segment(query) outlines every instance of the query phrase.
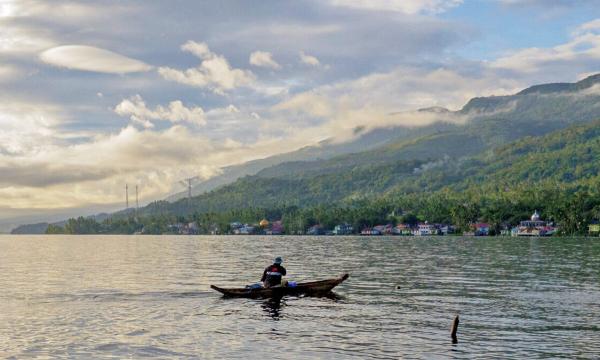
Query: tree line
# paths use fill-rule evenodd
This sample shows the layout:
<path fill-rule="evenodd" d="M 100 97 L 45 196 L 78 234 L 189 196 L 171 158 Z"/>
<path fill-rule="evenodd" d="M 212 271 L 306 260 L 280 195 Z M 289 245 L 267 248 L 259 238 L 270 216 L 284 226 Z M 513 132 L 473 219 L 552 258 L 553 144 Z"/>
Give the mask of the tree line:
<path fill-rule="evenodd" d="M 138 217 L 131 213 L 127 216 L 114 216 L 101 222 L 83 217 L 69 219 L 64 226 L 49 225 L 47 234 L 132 234 L 140 231 L 146 234 L 168 234 L 176 231 L 170 224 L 196 222 L 200 234 L 208 234 L 214 231 L 223 234 L 231 232 L 230 223 L 235 222 L 254 224 L 265 218 L 270 221 L 281 220 L 286 234 L 302 234 L 311 226 L 318 224 L 328 229 L 343 223 L 351 224 L 356 231 L 381 224 L 396 224 L 403 223 L 413 225 L 422 222 L 453 224 L 459 232 L 469 230 L 473 222 L 489 222 L 493 234 L 498 234 L 502 228 L 510 228 L 529 218 L 535 210 L 541 213 L 543 219 L 559 225 L 559 235 L 585 235 L 591 222 L 600 219 L 600 192 L 544 183 L 531 187 L 520 185 L 512 189 L 468 189 L 462 192 L 457 192 L 446 189 L 433 193 L 390 193 L 372 199 L 366 198 L 335 203 L 303 207 L 282 205 L 270 208 L 252 207 L 216 212 L 191 211 L 186 215 L 167 213 Z"/>

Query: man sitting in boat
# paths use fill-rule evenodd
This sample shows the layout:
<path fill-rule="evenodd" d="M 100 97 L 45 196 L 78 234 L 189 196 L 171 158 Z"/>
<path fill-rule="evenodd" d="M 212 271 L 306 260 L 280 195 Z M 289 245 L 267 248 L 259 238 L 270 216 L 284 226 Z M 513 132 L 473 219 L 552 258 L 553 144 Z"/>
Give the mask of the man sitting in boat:
<path fill-rule="evenodd" d="M 281 265 L 282 261 L 282 257 L 276 257 L 273 264 L 267 267 L 264 271 L 261 280 L 263 283 L 265 288 L 273 287 L 274 286 L 281 285 L 282 277 L 286 275 L 286 269 Z"/>

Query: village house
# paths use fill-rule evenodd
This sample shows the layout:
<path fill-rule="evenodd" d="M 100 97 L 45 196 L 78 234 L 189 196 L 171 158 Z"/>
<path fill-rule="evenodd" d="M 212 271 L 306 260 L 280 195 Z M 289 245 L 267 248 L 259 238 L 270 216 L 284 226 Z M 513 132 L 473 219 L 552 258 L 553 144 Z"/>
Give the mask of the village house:
<path fill-rule="evenodd" d="M 512 229 L 511 234 L 513 236 L 551 236 L 556 233 L 557 229 L 552 223 L 541 220 L 540 214 L 536 210 L 532 216 L 530 220 L 521 221 L 519 226 Z"/>
<path fill-rule="evenodd" d="M 410 225 L 406 224 L 398 224 L 397 226 L 392 229 L 392 234 L 396 235 L 400 235 L 407 236 L 413 235 Z"/>
<path fill-rule="evenodd" d="M 382 235 L 382 232 L 379 230 L 375 228 L 366 227 L 368 228 L 364 228 L 361 232 L 360 235 L 370 236 L 377 235 Z"/>
<path fill-rule="evenodd" d="M 352 234 L 354 229 L 353 229 L 352 225 L 345 223 L 343 223 L 335 226 L 333 231 L 334 235 L 348 235 Z"/>
<path fill-rule="evenodd" d="M 433 224 L 429 224 L 426 220 L 426 222 L 417 224 L 417 228 L 413 229 L 413 235 L 418 236 L 427 236 L 438 235 L 439 233 L 438 228 Z"/>

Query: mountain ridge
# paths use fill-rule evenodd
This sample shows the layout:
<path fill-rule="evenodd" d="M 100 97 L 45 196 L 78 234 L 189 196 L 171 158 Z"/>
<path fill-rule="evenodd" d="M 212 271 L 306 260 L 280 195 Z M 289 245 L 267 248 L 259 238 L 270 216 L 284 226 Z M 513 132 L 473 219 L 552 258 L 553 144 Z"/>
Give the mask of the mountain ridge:
<path fill-rule="evenodd" d="M 259 206 L 271 206 L 278 200 L 292 206 L 307 206 L 320 201 L 337 202 L 341 198 L 350 199 L 376 193 L 366 190 L 370 187 L 389 191 L 394 183 L 393 177 L 398 174 L 409 179 L 413 172 L 432 167 L 443 168 L 445 163 L 455 163 L 474 156 L 483 156 L 504 145 L 529 136 L 538 137 L 578 123 L 586 123 L 600 118 L 600 95 L 593 92 L 565 92 L 562 86 L 555 93 L 533 91 L 537 85 L 512 95 L 472 99 L 458 111 L 450 111 L 434 107 L 420 110 L 462 116 L 471 115 L 466 124 L 441 121 L 428 127 L 410 128 L 377 129 L 363 135 L 357 140 L 361 147 L 358 152 L 351 152 L 354 145 L 342 144 L 348 152 L 340 155 L 334 150 L 327 156 L 318 159 L 318 149 L 311 147 L 303 148 L 301 153 L 282 154 L 283 160 L 292 158 L 296 160 L 279 162 L 280 158 L 265 167 L 269 160 L 264 159 L 253 168 L 254 174 L 241 174 L 234 182 L 224 182 L 200 195 L 196 195 L 191 203 L 186 205 L 188 199 L 155 202 L 140 210 L 143 215 L 153 215 L 165 213 L 185 214 L 190 211 L 222 211 L 228 207 Z M 600 82 L 600 73 L 573 84 L 573 88 L 586 90 Z M 377 174 L 384 187 L 374 186 L 370 181 L 371 173 Z M 331 187 L 337 178 L 343 178 L 348 184 L 340 188 Z M 128 216 L 129 212 L 116 212 L 113 216 Z M 303 160 L 308 153 L 313 159 Z"/>
<path fill-rule="evenodd" d="M 447 155 L 462 156 L 471 155 L 486 148 L 482 143 L 490 141 L 491 136 L 483 137 L 474 134 L 484 121 L 502 121 L 502 112 L 524 103 L 521 107 L 531 107 L 531 98 L 541 95 L 562 95 L 588 89 L 600 83 L 600 74 L 595 74 L 573 83 L 553 83 L 530 86 L 512 95 L 471 98 L 459 111 L 452 111 L 440 106 L 435 106 L 418 109 L 417 111 L 442 115 L 471 116 L 471 124 L 474 128 L 471 134 L 456 135 L 456 130 L 462 126 L 446 122 L 443 118 L 433 124 L 425 127 L 394 127 L 374 129 L 364 134 L 357 139 L 343 144 L 316 146 L 307 146 L 298 150 L 248 162 L 243 164 L 226 167 L 223 174 L 207 180 L 193 187 L 192 194 L 197 195 L 219 188 L 245 176 L 270 176 L 278 166 L 284 169 L 301 164 L 306 165 L 313 161 L 329 162 L 346 157 L 351 157 L 358 153 L 375 150 L 386 145 L 403 147 L 399 143 L 431 135 L 437 135 L 439 140 L 440 133 L 446 133 L 448 138 L 468 142 L 473 141 L 480 144 L 473 146 L 461 153 L 455 149 L 448 149 L 437 158 Z M 504 140 L 499 141 L 500 144 L 522 136 L 530 135 L 530 133 L 523 133 L 514 137 L 509 134 L 504 134 Z M 185 197 L 186 192 L 181 192 L 176 195 L 168 197 L 169 202 Z M 600 115 L 600 110 L 586 117 L 583 121 L 588 121 Z M 429 158 L 415 154 L 419 149 L 413 147 L 413 158 Z M 501 133 L 497 126 L 488 125 L 487 132 L 494 131 L 488 129 L 495 128 L 496 133 Z M 541 130 L 545 134 L 557 128 L 555 123 L 553 127 Z M 559 120 L 567 119 L 570 112 L 563 112 Z M 553 110 L 549 112 L 555 116 L 559 111 Z M 515 109 L 515 112 L 523 113 L 524 109 Z M 549 99 L 543 106 L 547 106 L 553 100 Z M 411 151 L 405 147 L 403 151 Z M 420 148 L 427 147 L 425 143 Z"/>

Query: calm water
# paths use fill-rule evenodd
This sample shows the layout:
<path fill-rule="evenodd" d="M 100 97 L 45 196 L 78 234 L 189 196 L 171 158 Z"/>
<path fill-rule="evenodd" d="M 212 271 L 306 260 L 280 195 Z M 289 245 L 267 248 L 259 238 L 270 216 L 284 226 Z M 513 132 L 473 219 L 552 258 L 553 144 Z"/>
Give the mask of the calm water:
<path fill-rule="evenodd" d="M 600 239 L 422 238 L 261 237 L 87 236 L 0 236 L 0 355 L 9 358 L 141 358 L 145 357 L 204 358 L 369 358 L 376 359 L 419 358 L 600 358 Z M 264 300 L 224 299 L 208 288 L 210 284 L 233 286 L 256 282 L 274 256 L 283 255 L 289 278 L 297 281 L 327 278 L 349 271 L 351 278 L 336 289 L 337 298 L 285 298 L 279 303 Z M 448 333 L 455 314 L 460 314 L 459 342 L 453 346 Z"/>

